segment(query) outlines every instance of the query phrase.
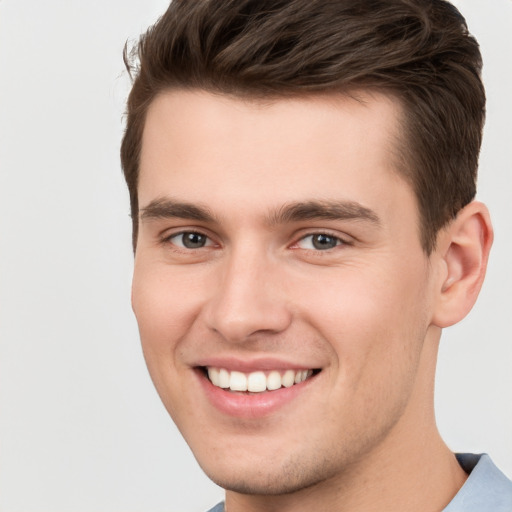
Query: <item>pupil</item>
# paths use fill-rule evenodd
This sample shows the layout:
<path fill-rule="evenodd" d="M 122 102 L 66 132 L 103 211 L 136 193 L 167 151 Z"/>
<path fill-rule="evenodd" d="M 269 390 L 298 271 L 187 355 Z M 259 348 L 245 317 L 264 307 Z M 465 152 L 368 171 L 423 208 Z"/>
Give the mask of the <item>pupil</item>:
<path fill-rule="evenodd" d="M 312 240 L 313 246 L 317 249 L 324 250 L 334 248 L 337 244 L 337 238 L 324 234 L 314 235 Z"/>
<path fill-rule="evenodd" d="M 206 241 L 206 237 L 198 233 L 187 233 L 183 235 L 183 243 L 185 247 L 193 249 L 196 248 L 200 248 L 204 246 Z"/>

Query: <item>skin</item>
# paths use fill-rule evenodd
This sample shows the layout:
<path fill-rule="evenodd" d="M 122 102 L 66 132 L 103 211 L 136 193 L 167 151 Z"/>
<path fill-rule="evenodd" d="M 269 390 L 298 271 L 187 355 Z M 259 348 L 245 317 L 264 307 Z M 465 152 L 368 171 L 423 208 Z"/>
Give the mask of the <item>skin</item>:
<path fill-rule="evenodd" d="M 460 320 L 471 308 L 483 279 L 492 233 L 485 206 L 473 202 L 440 235 L 435 253 L 427 257 L 421 246 L 417 205 L 411 188 L 396 170 L 393 157 L 394 141 L 400 132 L 400 105 L 385 95 L 361 93 L 358 99 L 335 95 L 294 98 L 261 103 L 195 91 L 171 91 L 157 97 L 149 108 L 143 139 L 138 192 L 141 209 L 132 298 L 148 369 L 162 400 L 205 472 L 227 491 L 226 504 L 228 512 L 325 510 L 356 511 L 443 510 L 467 478 L 436 430 L 433 408 L 434 371 L 441 328 Z M 268 414 L 237 418 L 216 408 L 204 393 L 204 376 L 197 367 L 213 359 L 255 366 L 263 357 L 299 368 L 321 369 L 293 398 Z M 207 236 L 204 247 L 184 248 L 182 233 L 192 231 Z M 327 234 L 335 244 L 324 251 L 312 244 L 314 234 Z M 289 206 L 298 203 L 310 211 L 306 217 Z"/>

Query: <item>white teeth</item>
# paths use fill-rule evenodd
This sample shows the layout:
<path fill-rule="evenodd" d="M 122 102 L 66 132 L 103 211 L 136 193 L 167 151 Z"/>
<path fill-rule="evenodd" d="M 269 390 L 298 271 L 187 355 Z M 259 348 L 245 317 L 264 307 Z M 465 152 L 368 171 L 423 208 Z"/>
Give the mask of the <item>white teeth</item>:
<path fill-rule="evenodd" d="M 230 375 L 229 388 L 233 391 L 247 391 L 247 379 L 246 375 L 240 372 L 233 371 Z"/>
<path fill-rule="evenodd" d="M 247 382 L 247 387 L 248 391 L 253 392 L 261 392 L 266 390 L 267 388 L 266 375 L 262 372 L 254 372 L 248 375 Z"/>
<path fill-rule="evenodd" d="M 281 388 L 282 384 L 281 376 L 279 372 L 277 371 L 274 371 L 270 372 L 267 378 L 267 386 L 266 386 L 268 390 L 275 390 Z"/>
<path fill-rule="evenodd" d="M 219 372 L 219 387 L 226 389 L 230 387 L 230 376 L 228 371 L 224 369 L 220 369 Z"/>
<path fill-rule="evenodd" d="M 282 385 L 285 387 L 291 387 L 295 382 L 295 372 L 292 370 L 287 370 L 283 376 L 282 379 Z"/>
<path fill-rule="evenodd" d="M 269 372 L 267 376 L 263 371 L 258 371 L 245 374 L 241 372 L 235 371 L 230 372 L 221 368 L 207 367 L 208 377 L 214 386 L 235 391 L 248 391 L 253 393 L 276 390 L 285 387 L 287 388 L 304 381 L 313 374 L 312 370 L 287 370 L 282 374 L 276 370 Z"/>
<path fill-rule="evenodd" d="M 208 376 L 210 380 L 215 386 L 220 387 L 219 372 L 220 371 L 216 368 L 208 368 Z"/>

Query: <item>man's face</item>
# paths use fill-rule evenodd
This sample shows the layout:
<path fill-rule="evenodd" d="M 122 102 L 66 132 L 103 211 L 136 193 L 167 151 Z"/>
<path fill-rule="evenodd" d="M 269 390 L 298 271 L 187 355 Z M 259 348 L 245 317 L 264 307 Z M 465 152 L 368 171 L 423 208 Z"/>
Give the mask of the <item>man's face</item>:
<path fill-rule="evenodd" d="M 273 494 L 297 490 L 356 468 L 394 450 L 421 429 L 422 413 L 430 402 L 438 328 L 429 324 L 436 294 L 435 273 L 421 247 L 417 205 L 411 187 L 397 174 L 392 154 L 399 131 L 400 106 L 385 96 L 361 94 L 360 101 L 340 96 L 321 96 L 257 103 L 200 92 L 173 91 L 157 97 L 149 110 L 144 131 L 139 188 L 140 222 L 133 287 L 133 307 L 138 320 L 146 363 L 162 400 L 206 473 L 223 487 L 241 492 Z"/>

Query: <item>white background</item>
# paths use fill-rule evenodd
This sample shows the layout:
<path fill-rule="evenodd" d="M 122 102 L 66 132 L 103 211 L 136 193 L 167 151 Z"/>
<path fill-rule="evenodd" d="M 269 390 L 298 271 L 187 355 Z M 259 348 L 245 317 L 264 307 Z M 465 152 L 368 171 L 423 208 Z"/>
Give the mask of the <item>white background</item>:
<path fill-rule="evenodd" d="M 0 0 L 0 512 L 182 512 L 203 511 L 222 498 L 222 492 L 205 478 L 160 403 L 145 370 L 129 299 L 132 262 L 128 197 L 119 166 L 118 151 L 122 128 L 123 105 L 129 86 L 121 56 L 124 40 L 135 37 L 167 8 L 165 0 Z M 441 350 L 437 383 L 438 424 L 449 445 L 456 451 L 487 451 L 507 474 L 512 477 L 512 149 L 512 0 L 461 0 L 457 2 L 483 49 L 488 97 L 488 118 L 480 168 L 480 198 L 489 204 L 496 229 L 496 240 L 487 280 L 479 302 L 467 321 L 445 332 Z"/>

